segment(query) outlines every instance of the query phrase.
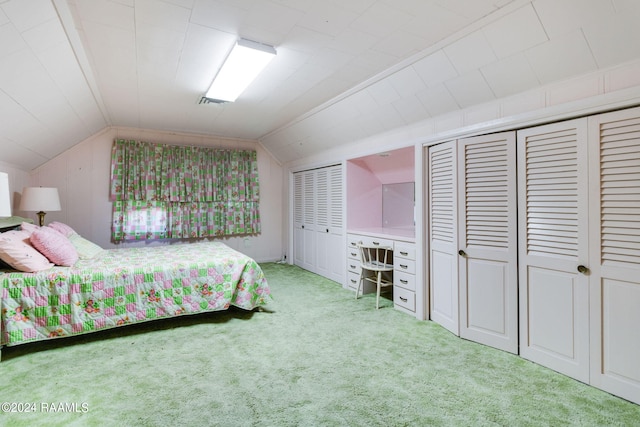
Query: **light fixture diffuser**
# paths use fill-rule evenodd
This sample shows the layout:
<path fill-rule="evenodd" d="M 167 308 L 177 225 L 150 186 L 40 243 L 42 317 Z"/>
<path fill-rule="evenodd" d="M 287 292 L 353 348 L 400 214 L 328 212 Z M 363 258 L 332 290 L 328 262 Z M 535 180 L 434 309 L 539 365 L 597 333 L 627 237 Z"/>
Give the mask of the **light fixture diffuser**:
<path fill-rule="evenodd" d="M 276 50 L 271 46 L 245 39 L 239 39 L 226 59 L 223 65 L 215 77 L 211 86 L 204 96 L 212 100 L 231 102 L 235 101 L 238 97 L 276 55 Z"/>

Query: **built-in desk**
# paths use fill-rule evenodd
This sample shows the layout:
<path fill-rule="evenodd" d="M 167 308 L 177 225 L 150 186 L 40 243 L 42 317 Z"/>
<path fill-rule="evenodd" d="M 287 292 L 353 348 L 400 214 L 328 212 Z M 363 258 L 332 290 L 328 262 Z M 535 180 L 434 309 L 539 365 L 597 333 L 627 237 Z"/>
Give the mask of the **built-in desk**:
<path fill-rule="evenodd" d="M 394 307 L 399 310 L 415 316 L 416 304 L 415 292 L 416 288 L 415 273 L 416 258 L 415 241 L 415 230 L 411 228 L 388 228 L 380 227 L 376 228 L 350 229 L 347 232 L 347 287 L 355 291 L 360 279 L 360 260 L 357 248 L 359 244 L 386 246 L 393 248 L 394 253 L 393 290 Z"/>

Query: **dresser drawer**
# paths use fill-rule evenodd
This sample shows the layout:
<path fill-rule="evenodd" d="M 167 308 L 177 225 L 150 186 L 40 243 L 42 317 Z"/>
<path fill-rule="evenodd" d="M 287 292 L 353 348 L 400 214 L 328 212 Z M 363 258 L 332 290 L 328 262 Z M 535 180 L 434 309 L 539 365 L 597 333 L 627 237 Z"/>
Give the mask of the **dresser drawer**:
<path fill-rule="evenodd" d="M 350 249 L 357 249 L 358 244 L 362 239 L 362 237 L 358 235 L 351 234 L 347 234 L 347 248 Z"/>
<path fill-rule="evenodd" d="M 413 260 L 395 257 L 395 251 L 394 254 L 394 272 L 403 272 L 413 274 L 415 274 L 415 261 Z"/>
<path fill-rule="evenodd" d="M 396 242 L 394 248 L 394 257 L 398 257 L 407 259 L 416 260 L 415 251 L 415 244 L 408 243 L 402 242 Z"/>
<path fill-rule="evenodd" d="M 400 287 L 411 291 L 415 291 L 416 286 L 415 285 L 415 275 L 406 273 L 399 271 L 394 271 L 394 287 Z"/>
<path fill-rule="evenodd" d="M 346 250 L 347 258 L 355 260 L 359 262 L 360 259 L 359 250 L 358 248 L 354 248 L 348 245 Z"/>
<path fill-rule="evenodd" d="M 393 298 L 394 300 L 394 304 L 412 312 L 415 312 L 415 293 L 411 291 L 394 286 L 394 294 Z"/>
<path fill-rule="evenodd" d="M 366 246 L 374 246 L 389 247 L 394 248 L 394 241 L 389 239 L 367 236 L 363 235 L 347 234 L 347 246 L 351 248 L 357 248 L 357 244 L 362 244 Z"/>
<path fill-rule="evenodd" d="M 347 269 L 349 272 L 353 272 L 357 274 L 359 274 L 361 270 L 360 265 L 360 261 L 349 257 L 346 261 L 347 265 Z"/>
<path fill-rule="evenodd" d="M 359 280 L 360 278 L 360 274 L 352 271 L 348 271 L 346 280 L 347 286 L 350 289 L 355 290 L 358 286 Z"/>

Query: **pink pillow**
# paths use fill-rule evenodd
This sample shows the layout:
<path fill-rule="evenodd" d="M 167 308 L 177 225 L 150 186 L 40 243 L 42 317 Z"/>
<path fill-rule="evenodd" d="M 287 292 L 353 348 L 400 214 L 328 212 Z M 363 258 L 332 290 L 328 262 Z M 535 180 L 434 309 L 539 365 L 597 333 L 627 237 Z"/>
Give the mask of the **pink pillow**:
<path fill-rule="evenodd" d="M 30 240 L 34 247 L 48 259 L 56 265 L 67 266 L 72 266 L 78 261 L 78 254 L 75 248 L 68 238 L 52 228 L 45 226 L 38 229 L 31 234 Z"/>
<path fill-rule="evenodd" d="M 64 235 L 64 236 L 69 237 L 74 234 L 77 234 L 74 229 L 73 229 L 69 226 L 66 224 L 59 222 L 53 221 L 55 222 L 51 222 L 48 226 Z"/>
<path fill-rule="evenodd" d="M 53 264 L 30 244 L 28 232 L 23 230 L 13 230 L 0 234 L 0 258 L 5 262 L 17 270 L 25 272 L 34 272 L 48 269 L 53 267 Z"/>
<path fill-rule="evenodd" d="M 40 228 L 39 226 L 30 223 L 24 222 L 21 225 L 21 229 L 29 233 L 30 234 L 34 232 L 36 230 Z"/>

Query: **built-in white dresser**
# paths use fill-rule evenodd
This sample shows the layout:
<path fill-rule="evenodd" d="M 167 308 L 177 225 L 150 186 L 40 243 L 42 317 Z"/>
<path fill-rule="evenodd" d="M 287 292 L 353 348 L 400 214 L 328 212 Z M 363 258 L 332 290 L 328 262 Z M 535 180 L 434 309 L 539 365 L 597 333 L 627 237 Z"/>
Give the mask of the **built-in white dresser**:
<path fill-rule="evenodd" d="M 416 307 L 416 281 L 415 277 L 416 261 L 415 234 L 413 229 L 376 228 L 374 229 L 366 229 L 348 230 L 347 235 L 347 264 L 346 285 L 349 289 L 356 290 L 360 277 L 360 262 L 358 248 L 358 244 L 381 246 L 387 246 L 393 248 L 394 267 L 393 276 L 393 299 L 395 308 L 408 314 L 415 315 Z"/>

